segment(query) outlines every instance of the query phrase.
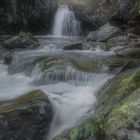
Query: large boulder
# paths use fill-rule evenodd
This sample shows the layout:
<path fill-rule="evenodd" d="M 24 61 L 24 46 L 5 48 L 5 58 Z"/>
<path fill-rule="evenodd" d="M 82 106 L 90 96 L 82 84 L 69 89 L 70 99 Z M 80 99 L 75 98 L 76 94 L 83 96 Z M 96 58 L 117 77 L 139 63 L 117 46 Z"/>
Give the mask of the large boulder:
<path fill-rule="evenodd" d="M 69 45 L 64 46 L 64 48 L 62 49 L 67 50 L 83 50 L 83 46 L 81 42 L 77 42 L 79 43 L 73 43 Z"/>
<path fill-rule="evenodd" d="M 55 13 L 57 7 L 57 3 L 56 0 L 15 0 L 1 0 L 0 5 L 1 12 L 0 13 L 0 22 L 1 26 L 0 29 L 0 33 L 14 34 L 19 31 L 22 30 L 31 31 L 34 33 L 39 33 L 50 30 L 51 25 L 54 13 Z"/>
<path fill-rule="evenodd" d="M 140 131 L 139 133 L 140 125 L 139 126 L 140 118 L 140 90 L 140 77 L 139 79 L 140 73 L 140 68 L 136 68 L 138 69 L 132 69 L 121 74 L 116 77 L 107 83 L 99 94 L 98 93 L 97 100 L 96 110 L 95 112 L 94 119 L 98 125 L 100 129 L 100 133 L 101 131 L 103 133 L 106 140 L 125 140 L 123 139 L 130 140 L 139 140 L 140 136 Z"/>
<path fill-rule="evenodd" d="M 119 27 L 114 26 L 109 23 L 108 23 L 104 25 L 99 28 L 99 30 L 90 32 L 87 37 L 87 40 L 92 41 L 106 41 L 110 38 L 114 37 L 120 34 L 121 30 L 120 31 Z"/>
<path fill-rule="evenodd" d="M 33 70 L 32 73 L 33 74 L 35 75 L 33 83 L 41 85 L 44 84 L 48 84 L 62 82 L 68 82 L 75 81 L 75 83 L 79 83 L 82 81 L 86 81 L 86 82 L 90 80 L 94 77 L 92 73 L 93 72 L 99 72 L 101 69 L 103 65 L 99 62 L 86 62 L 88 63 L 83 62 L 79 62 L 73 59 L 68 60 L 48 57 L 49 58 L 45 58 L 39 61 L 38 61 Z M 35 68 L 35 72 L 34 70 Z M 86 73 L 86 77 L 85 75 Z"/>
<path fill-rule="evenodd" d="M 37 39 L 36 39 L 31 35 L 33 34 L 21 32 L 20 33 L 18 36 L 14 37 L 11 38 L 5 41 L 4 42 L 4 46 L 6 49 L 10 49 L 23 48 L 34 48 L 39 46 L 39 41 L 38 43 Z"/>
<path fill-rule="evenodd" d="M 115 47 L 124 46 L 129 44 L 129 39 L 125 36 L 121 36 L 123 35 L 115 37 L 109 39 L 107 43 L 108 43 L 108 45 L 112 46 L 110 47 Z"/>
<path fill-rule="evenodd" d="M 53 117 L 53 112 L 51 104 L 48 98 L 42 91 L 38 90 L 36 90 L 28 93 L 22 96 L 12 100 L 5 101 L 0 103 L 0 139 L 3 140 L 44 140 L 49 130 L 50 124 Z"/>

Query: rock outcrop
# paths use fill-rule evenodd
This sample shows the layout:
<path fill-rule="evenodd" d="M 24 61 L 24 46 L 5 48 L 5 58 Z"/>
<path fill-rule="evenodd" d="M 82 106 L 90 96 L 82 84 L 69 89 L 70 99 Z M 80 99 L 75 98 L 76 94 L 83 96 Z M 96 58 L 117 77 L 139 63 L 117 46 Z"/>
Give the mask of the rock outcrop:
<path fill-rule="evenodd" d="M 3 140 L 44 140 L 49 130 L 50 124 L 53 116 L 53 112 L 51 104 L 48 98 L 42 91 L 38 90 L 34 91 L 32 91 L 22 96 L 12 100 L 6 101 L 0 103 L 0 139 Z"/>
<path fill-rule="evenodd" d="M 115 78 L 107 84 L 99 95 L 97 99 L 98 100 L 95 115 L 95 119 L 98 125 L 103 132 L 107 140 L 113 140 L 111 139 L 117 140 L 121 140 L 125 139 L 130 140 L 138 140 L 140 137 L 139 129 L 140 127 L 139 123 L 140 119 L 139 115 L 140 115 L 139 109 L 140 93 L 140 82 L 139 78 L 140 72 L 140 68 L 136 68 L 138 69 L 132 69 L 121 74 Z"/>
<path fill-rule="evenodd" d="M 57 3 L 56 0 L 15 0 L 1 0 L 0 3 L 0 18 L 0 34 L 14 34 L 19 31 L 21 30 L 30 31 L 34 33 L 42 33 L 47 31 L 50 29 L 53 17 L 57 7 Z"/>

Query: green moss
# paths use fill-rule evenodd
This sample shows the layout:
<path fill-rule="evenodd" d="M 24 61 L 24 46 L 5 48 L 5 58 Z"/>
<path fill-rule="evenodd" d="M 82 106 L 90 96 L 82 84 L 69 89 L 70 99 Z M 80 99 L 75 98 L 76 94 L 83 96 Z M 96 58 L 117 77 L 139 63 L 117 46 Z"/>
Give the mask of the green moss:
<path fill-rule="evenodd" d="M 135 91 L 130 94 L 127 98 L 122 101 L 122 103 L 121 103 L 114 108 L 109 116 L 108 122 L 107 123 L 107 127 L 105 127 L 109 130 L 107 131 L 114 131 L 119 129 L 123 127 L 125 127 L 123 126 L 129 122 L 127 121 L 133 120 L 139 113 L 140 115 L 139 109 L 140 111 L 140 89 L 139 89 Z"/>
<path fill-rule="evenodd" d="M 56 137 L 54 140 L 85 140 L 89 138 L 90 137 L 95 136 L 95 135 L 97 132 L 97 130 L 95 126 L 94 125 L 93 120 L 88 119 L 90 120 L 86 121 L 80 125 L 69 130 L 70 131 L 65 132 L 61 135 Z"/>
<path fill-rule="evenodd" d="M 112 71 L 117 68 L 121 67 L 127 62 L 123 59 L 119 58 L 113 58 L 115 59 L 108 60 L 104 63 L 109 67 L 109 69 Z"/>
<path fill-rule="evenodd" d="M 97 109 L 95 113 L 95 117 L 94 118 L 95 122 L 99 128 L 101 133 L 103 134 L 104 133 L 107 135 L 117 135 L 119 130 L 124 128 L 127 124 L 130 124 L 130 122 L 134 122 L 136 120 L 133 118 L 138 118 L 136 117 L 140 115 L 139 109 L 140 111 L 140 68 L 135 69 L 131 70 L 130 70 L 117 76 L 117 77 L 112 80 L 107 84 L 99 95 L 100 96 L 96 99 L 98 100 Z"/>
<path fill-rule="evenodd" d="M 90 72 L 98 72 L 100 70 L 101 66 L 100 64 L 96 62 L 97 63 L 93 63 L 89 64 L 88 63 L 84 64 L 79 63 L 73 60 L 70 61 L 70 62 L 72 66 L 81 71 Z"/>
<path fill-rule="evenodd" d="M 106 51 L 108 51 L 111 47 L 108 43 L 104 43 L 104 44 L 100 46 L 100 49 Z"/>
<path fill-rule="evenodd" d="M 140 1 L 138 0 L 137 0 L 135 5 L 135 9 L 134 7 L 136 14 L 137 12 L 140 16 Z"/>
<path fill-rule="evenodd" d="M 42 70 L 46 70 L 53 66 L 54 65 L 58 64 L 59 61 L 56 60 L 52 58 L 46 58 L 42 60 L 38 63 L 40 63 L 42 67 Z"/>
<path fill-rule="evenodd" d="M 0 106 L 0 114 L 3 115 L 4 115 L 10 112 L 15 110 L 20 107 L 20 105 L 30 102 L 32 102 L 32 101 L 44 98 L 45 95 L 39 90 L 34 90 L 36 91 L 32 91 L 24 95 L 17 98 L 16 99 L 1 103 Z M 31 109 L 30 111 L 32 111 Z"/>

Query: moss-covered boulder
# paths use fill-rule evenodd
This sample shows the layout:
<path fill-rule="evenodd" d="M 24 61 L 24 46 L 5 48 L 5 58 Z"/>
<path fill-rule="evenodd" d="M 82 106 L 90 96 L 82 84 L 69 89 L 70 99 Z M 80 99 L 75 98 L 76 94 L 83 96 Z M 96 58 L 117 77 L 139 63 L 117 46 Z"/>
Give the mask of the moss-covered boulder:
<path fill-rule="evenodd" d="M 94 127 L 94 121 L 91 119 L 88 120 L 84 122 L 80 125 L 73 128 L 64 132 L 64 133 L 59 136 L 57 136 L 52 140 L 86 140 L 91 139 L 91 140 L 95 138 L 95 136 L 97 133 L 96 127 Z"/>
<path fill-rule="evenodd" d="M 136 67 L 140 66 L 140 60 L 139 59 L 127 58 L 118 57 L 114 57 L 114 58 L 107 60 L 105 63 L 108 67 L 110 71 L 111 72 L 117 74 L 132 68 L 136 68 Z"/>
<path fill-rule="evenodd" d="M 32 91 L 22 96 L 15 99 L 2 102 L 0 102 L 0 139 L 3 140 L 43 140 L 47 134 L 49 130 L 50 124 L 53 116 L 53 112 L 51 104 L 48 98 L 43 92 L 39 90 L 34 90 L 36 91 Z"/>
<path fill-rule="evenodd" d="M 139 130 L 140 128 L 139 122 L 140 122 L 140 94 L 140 68 L 137 68 L 123 73 L 116 77 L 107 84 L 102 91 L 98 96 L 97 99 L 97 103 L 95 115 L 94 117 L 96 122 L 102 133 L 104 133 L 105 137 L 106 140 L 125 140 L 123 139 L 130 140 L 139 140 L 140 136 Z"/>
<path fill-rule="evenodd" d="M 97 73 L 102 70 L 102 66 L 103 66 L 100 62 L 90 63 L 79 62 L 75 60 L 69 59 L 71 60 L 61 59 L 60 59 L 48 57 L 48 58 L 43 59 L 38 61 L 36 65 L 35 66 L 35 70 L 37 70 L 38 71 L 33 71 L 34 75 L 36 75 L 35 80 L 34 78 L 34 83 L 39 84 L 48 84 L 53 82 L 53 83 L 69 81 L 73 81 L 74 80 L 76 82 L 84 81 L 88 81 L 92 79 L 93 77 L 93 72 L 96 73 Z"/>
<path fill-rule="evenodd" d="M 106 51 L 110 50 L 111 46 L 107 43 L 103 43 L 100 47 L 100 49 Z"/>
<path fill-rule="evenodd" d="M 3 46 L 7 49 L 11 49 L 22 48 L 34 48 L 39 46 L 39 41 L 38 43 L 37 39 L 35 39 L 31 33 L 20 32 L 20 34 L 18 36 L 14 37 L 11 38 L 5 41 L 4 42 L 5 45 Z"/>

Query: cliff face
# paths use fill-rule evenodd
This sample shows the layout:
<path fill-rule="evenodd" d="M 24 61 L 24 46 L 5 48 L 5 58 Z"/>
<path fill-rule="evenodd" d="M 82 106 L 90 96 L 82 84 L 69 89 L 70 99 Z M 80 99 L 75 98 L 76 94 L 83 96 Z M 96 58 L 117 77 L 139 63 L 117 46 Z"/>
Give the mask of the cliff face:
<path fill-rule="evenodd" d="M 51 26 L 52 19 L 57 7 L 57 3 L 56 0 L 16 0 L 1 0 L 0 3 L 0 23 L 1 25 L 0 30 L 1 34 L 3 32 L 9 32 L 10 30 L 10 33 L 14 32 L 21 30 L 27 30 L 36 33 L 44 31 L 48 31 L 49 28 L 50 30 L 50 24 Z"/>

